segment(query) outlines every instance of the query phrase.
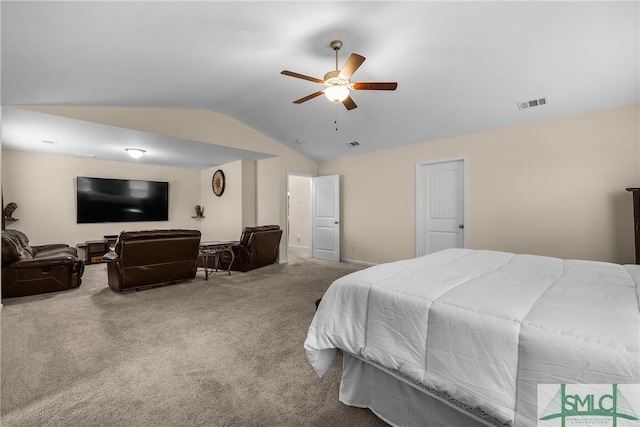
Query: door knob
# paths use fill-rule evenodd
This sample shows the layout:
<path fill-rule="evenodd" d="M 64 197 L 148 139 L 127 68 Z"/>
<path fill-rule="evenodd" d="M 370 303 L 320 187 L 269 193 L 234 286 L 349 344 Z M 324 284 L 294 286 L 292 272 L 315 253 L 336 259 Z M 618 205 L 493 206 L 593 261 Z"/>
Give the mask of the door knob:
<path fill-rule="evenodd" d="M 461 230 L 462 228 L 463 230 L 464 226 L 463 224 L 459 224 L 458 226 Z"/>

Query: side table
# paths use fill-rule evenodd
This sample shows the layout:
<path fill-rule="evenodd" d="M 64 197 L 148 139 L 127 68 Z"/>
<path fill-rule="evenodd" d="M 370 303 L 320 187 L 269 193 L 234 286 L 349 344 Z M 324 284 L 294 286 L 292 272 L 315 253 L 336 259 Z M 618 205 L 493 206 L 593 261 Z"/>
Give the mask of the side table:
<path fill-rule="evenodd" d="M 205 280 L 208 280 L 209 272 L 211 268 L 213 274 L 218 271 L 218 267 L 220 263 L 220 258 L 222 254 L 229 254 L 231 259 L 228 266 L 227 271 L 230 276 L 231 272 L 231 266 L 235 258 L 232 248 L 232 242 L 218 241 L 204 241 L 200 243 L 199 257 L 202 261 L 205 272 Z M 209 260 L 212 256 L 213 258 L 214 268 L 209 267 Z"/>

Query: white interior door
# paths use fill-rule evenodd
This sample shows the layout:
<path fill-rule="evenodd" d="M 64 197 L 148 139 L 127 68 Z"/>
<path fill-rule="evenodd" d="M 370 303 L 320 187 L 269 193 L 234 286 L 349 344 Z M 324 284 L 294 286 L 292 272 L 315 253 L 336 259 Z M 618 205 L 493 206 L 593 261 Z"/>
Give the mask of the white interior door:
<path fill-rule="evenodd" d="M 340 261 L 340 198 L 339 175 L 312 177 L 312 257 L 322 259 L 336 261 Z"/>
<path fill-rule="evenodd" d="M 466 247 L 467 230 L 465 226 L 466 218 L 466 159 L 462 158 L 433 162 L 422 162 L 417 165 L 417 232 L 417 257 L 450 248 L 461 248 Z"/>

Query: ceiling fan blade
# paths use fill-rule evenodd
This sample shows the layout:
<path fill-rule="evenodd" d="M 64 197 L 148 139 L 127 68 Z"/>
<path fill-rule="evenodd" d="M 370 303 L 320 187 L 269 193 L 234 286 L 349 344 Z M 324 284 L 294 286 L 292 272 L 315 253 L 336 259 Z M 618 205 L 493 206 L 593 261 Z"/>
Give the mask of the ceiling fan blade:
<path fill-rule="evenodd" d="M 353 100 L 350 96 L 346 96 L 348 97 L 344 100 L 342 102 L 348 111 L 352 109 L 357 108 L 357 106 Z"/>
<path fill-rule="evenodd" d="M 352 53 L 344 65 L 342 69 L 339 74 L 340 78 L 349 79 L 361 65 L 365 61 L 365 57 L 354 53 Z"/>
<path fill-rule="evenodd" d="M 286 70 L 282 70 L 281 74 L 289 76 L 306 80 L 316 83 L 321 84 L 323 83 L 323 80 L 308 76 L 290 71 Z"/>
<path fill-rule="evenodd" d="M 300 104 L 314 98 L 323 94 L 325 92 L 322 90 L 317 92 L 292 102 L 295 104 Z"/>
<path fill-rule="evenodd" d="M 353 90 L 392 90 L 390 91 L 396 90 L 397 86 L 397 82 L 359 82 L 352 85 Z"/>

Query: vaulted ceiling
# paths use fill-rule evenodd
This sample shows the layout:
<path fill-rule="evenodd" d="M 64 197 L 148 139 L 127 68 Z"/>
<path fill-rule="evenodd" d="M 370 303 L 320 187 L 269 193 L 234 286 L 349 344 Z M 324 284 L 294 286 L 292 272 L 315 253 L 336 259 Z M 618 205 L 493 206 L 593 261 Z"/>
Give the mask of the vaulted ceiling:
<path fill-rule="evenodd" d="M 3 147 L 10 150 L 28 146 L 30 139 L 61 140 L 78 125 L 77 121 L 21 111 L 11 106 L 28 105 L 146 107 L 207 109 L 228 115 L 317 161 L 599 110 L 640 102 L 640 13 L 638 1 L 496 2 L 401 2 L 362 1 L 342 2 L 199 1 L 195 2 L 114 2 L 2 1 L 1 6 L 1 102 L 3 106 Z M 358 108 L 349 111 L 321 96 L 299 105 L 291 102 L 323 88 L 312 82 L 280 75 L 284 69 L 319 78 L 335 67 L 334 51 L 328 46 L 333 39 L 343 40 L 339 67 L 353 51 L 367 58 L 354 75 L 352 81 L 397 81 L 397 91 L 351 91 Z M 176 149 L 173 158 L 202 167 L 197 161 L 207 155 L 198 149 L 184 150 L 184 145 L 165 140 L 157 142 Z M 93 124 L 90 129 L 97 144 L 110 145 L 113 131 Z M 223 147 L 203 147 L 229 155 L 223 161 L 261 153 L 227 153 Z M 21 134 L 16 126 L 25 120 L 42 133 Z M 547 105 L 521 109 L 520 103 L 546 97 Z M 360 144 L 356 149 L 346 144 L 355 141 Z"/>

